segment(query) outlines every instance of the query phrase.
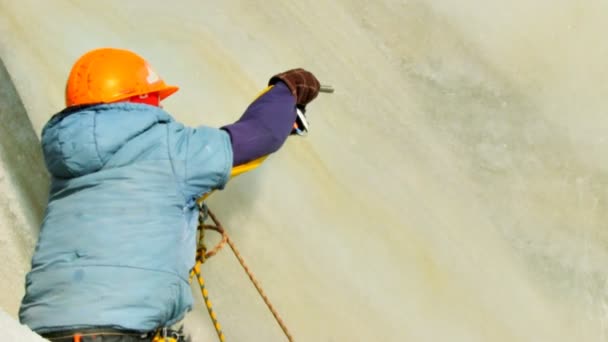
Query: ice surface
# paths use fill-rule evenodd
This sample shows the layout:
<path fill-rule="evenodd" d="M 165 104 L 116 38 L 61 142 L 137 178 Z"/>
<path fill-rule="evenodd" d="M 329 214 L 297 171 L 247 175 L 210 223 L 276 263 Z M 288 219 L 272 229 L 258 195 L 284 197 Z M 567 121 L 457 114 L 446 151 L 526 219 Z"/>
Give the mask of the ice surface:
<path fill-rule="evenodd" d="M 15 317 L 46 194 L 36 145 L 31 142 L 54 111 L 62 110 L 65 79 L 74 60 L 86 50 L 105 45 L 132 49 L 145 56 L 166 80 L 183 88 L 166 102 L 166 109 L 185 124 L 221 125 L 235 120 L 272 74 L 298 65 L 309 69 L 337 90 L 333 95 L 322 95 L 310 106 L 311 134 L 307 139 L 292 139 L 261 168 L 232 182 L 227 189 L 209 200 L 299 341 L 608 341 L 608 229 L 608 177 L 606 99 L 608 89 L 606 1 L 392 1 L 337 0 L 333 1 L 111 1 L 97 2 L 0 0 L 0 54 L 23 100 L 34 130 L 4 107 L 0 123 L 0 217 L 1 269 L 5 283 L 0 305 Z M 209 261 L 204 270 L 211 297 L 229 341 L 282 341 L 281 332 L 228 249 Z M 198 341 L 216 339 L 205 312 L 200 306 L 187 319 Z M 6 129 L 12 120 L 19 120 L 19 129 Z M 35 156 L 21 163 L 18 156 Z M 27 136 L 25 144 L 13 142 Z"/>

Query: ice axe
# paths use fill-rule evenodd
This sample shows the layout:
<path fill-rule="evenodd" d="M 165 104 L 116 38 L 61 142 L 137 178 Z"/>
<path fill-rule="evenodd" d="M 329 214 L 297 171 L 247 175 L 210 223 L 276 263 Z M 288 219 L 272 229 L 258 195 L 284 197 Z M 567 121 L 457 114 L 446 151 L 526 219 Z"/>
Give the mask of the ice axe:
<path fill-rule="evenodd" d="M 305 115 L 305 108 L 297 108 L 297 118 L 291 133 L 293 135 L 305 136 L 308 131 L 308 122 Z M 255 169 L 263 163 L 268 156 L 264 156 L 249 162 L 233 167 L 231 174 L 231 178 L 235 177 Z M 326 85 L 321 85 L 319 92 L 326 93 L 333 93 L 334 91 L 333 87 Z M 212 193 L 208 193 L 199 199 L 200 203 Z"/>
<path fill-rule="evenodd" d="M 332 93 L 334 92 L 334 88 L 330 85 L 321 85 L 319 91 L 319 92 L 324 93 Z"/>
<path fill-rule="evenodd" d="M 306 136 L 309 130 L 309 124 L 306 115 L 306 109 L 301 106 L 297 106 L 297 118 L 291 133 L 293 135 Z M 319 91 L 321 93 L 326 93 L 330 94 L 334 92 L 334 88 L 329 85 L 321 85 Z"/>

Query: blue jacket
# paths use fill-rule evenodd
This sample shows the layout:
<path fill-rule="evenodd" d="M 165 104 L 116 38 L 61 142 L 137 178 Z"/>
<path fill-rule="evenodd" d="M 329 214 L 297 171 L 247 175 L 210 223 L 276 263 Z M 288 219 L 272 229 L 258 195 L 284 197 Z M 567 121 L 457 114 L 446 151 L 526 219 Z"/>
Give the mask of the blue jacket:
<path fill-rule="evenodd" d="M 188 274 L 195 261 L 197 213 L 195 198 L 214 189 L 221 189 L 227 183 L 232 165 L 232 152 L 229 135 L 223 130 L 207 127 L 190 128 L 178 123 L 162 109 L 142 104 L 121 103 L 94 106 L 56 114 L 43 129 L 42 142 L 46 165 L 52 176 L 49 202 L 32 262 L 32 268 L 26 278 L 26 291 L 19 313 L 21 322 L 40 333 L 75 328 L 102 326 L 145 331 L 172 324 L 181 319 L 193 304 Z"/>

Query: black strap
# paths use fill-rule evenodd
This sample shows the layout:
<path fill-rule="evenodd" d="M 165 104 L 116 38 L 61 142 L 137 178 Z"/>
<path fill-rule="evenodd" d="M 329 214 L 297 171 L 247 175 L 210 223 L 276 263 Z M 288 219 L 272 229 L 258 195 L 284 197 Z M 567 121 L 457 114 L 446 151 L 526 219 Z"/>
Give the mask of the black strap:
<path fill-rule="evenodd" d="M 152 334 L 129 330 L 106 328 L 88 328 L 86 329 L 79 329 L 60 331 L 40 334 L 43 337 L 58 342 L 65 342 L 74 340 L 75 335 L 80 335 L 83 342 L 90 340 L 90 337 L 104 337 L 101 339 L 95 339 L 98 341 L 109 341 L 113 340 L 120 341 L 151 341 L 152 337 Z"/>

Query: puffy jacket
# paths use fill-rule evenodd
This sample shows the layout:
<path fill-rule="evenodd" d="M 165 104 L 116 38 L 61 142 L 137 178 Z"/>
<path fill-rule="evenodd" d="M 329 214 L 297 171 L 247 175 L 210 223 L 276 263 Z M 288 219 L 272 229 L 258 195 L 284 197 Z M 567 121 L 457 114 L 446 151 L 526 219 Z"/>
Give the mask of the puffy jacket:
<path fill-rule="evenodd" d="M 110 327 L 146 331 L 172 324 L 181 319 L 193 304 L 188 274 L 195 261 L 197 210 L 195 199 L 205 192 L 223 188 L 229 177 L 233 160 L 229 135 L 223 130 L 207 127 L 190 128 L 178 123 L 162 109 L 142 104 L 120 103 L 100 105 L 62 112 L 54 116 L 43 129 L 42 144 L 46 164 L 52 178 L 49 201 L 32 261 L 32 268 L 26 277 L 26 292 L 19 311 L 20 321 L 39 333 L 85 327 Z"/>

